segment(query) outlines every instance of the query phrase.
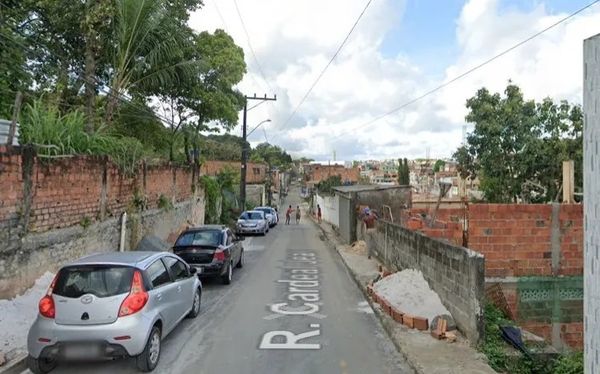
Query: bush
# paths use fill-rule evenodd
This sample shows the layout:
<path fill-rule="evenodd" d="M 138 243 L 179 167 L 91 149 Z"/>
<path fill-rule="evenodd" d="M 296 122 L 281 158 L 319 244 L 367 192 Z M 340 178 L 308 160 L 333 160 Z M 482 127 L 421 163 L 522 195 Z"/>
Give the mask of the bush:
<path fill-rule="evenodd" d="M 27 106 L 20 122 L 20 144 L 31 144 L 35 146 L 38 154 L 42 157 L 60 157 L 72 155 L 102 155 L 107 156 L 124 171 L 132 173 L 145 153 L 142 145 L 137 139 L 113 135 L 106 129 L 102 127 L 92 134 L 85 133 L 85 118 L 80 111 L 73 111 L 61 116 L 56 108 L 44 106 L 42 102 L 38 100 Z"/>
<path fill-rule="evenodd" d="M 205 197 L 205 223 L 217 223 L 220 218 L 221 213 L 217 211 L 218 200 L 220 199 L 221 195 L 220 187 L 217 181 L 209 176 L 205 175 L 200 177 L 200 186 L 204 189 Z"/>
<path fill-rule="evenodd" d="M 554 369 L 553 374 L 584 374 L 583 352 L 579 352 L 575 353 L 564 355 L 558 360 Z"/>
<path fill-rule="evenodd" d="M 507 354 L 509 346 L 501 337 L 500 326 L 513 325 L 515 323 L 505 317 L 502 311 L 490 303 L 487 303 L 484 310 L 485 326 L 485 340 L 479 349 L 487 356 L 489 365 L 497 372 L 515 374 L 583 374 L 583 354 L 579 353 L 564 355 L 554 362 L 551 360 L 542 361 L 534 356 L 532 358 L 521 355 L 517 357 Z"/>

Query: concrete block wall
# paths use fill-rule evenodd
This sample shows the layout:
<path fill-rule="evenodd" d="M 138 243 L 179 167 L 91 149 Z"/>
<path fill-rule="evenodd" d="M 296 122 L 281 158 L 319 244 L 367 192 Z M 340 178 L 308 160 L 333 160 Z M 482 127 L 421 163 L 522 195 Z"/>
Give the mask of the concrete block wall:
<path fill-rule="evenodd" d="M 394 223 L 379 220 L 376 230 L 367 230 L 357 229 L 358 236 L 365 240 L 369 248 L 385 265 L 394 270 L 413 269 L 420 270 L 432 289 L 439 295 L 443 303 L 455 319 L 458 327 L 467 337 L 473 345 L 478 344 L 483 335 L 483 310 L 485 282 L 484 273 L 485 261 L 483 256 L 466 248 L 457 246 L 431 238 L 421 233 L 412 231 Z"/>

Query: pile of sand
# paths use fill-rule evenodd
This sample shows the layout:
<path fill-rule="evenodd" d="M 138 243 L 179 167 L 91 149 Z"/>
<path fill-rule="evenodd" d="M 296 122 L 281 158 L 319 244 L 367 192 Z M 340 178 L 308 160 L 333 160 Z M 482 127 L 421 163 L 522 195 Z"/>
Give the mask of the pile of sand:
<path fill-rule="evenodd" d="M 387 299 L 389 303 L 400 311 L 412 315 L 427 318 L 431 322 L 437 315 L 450 314 L 441 301 L 439 297 L 430 287 L 420 271 L 411 269 L 407 269 L 390 275 L 375 283 L 373 287 L 377 294 Z"/>

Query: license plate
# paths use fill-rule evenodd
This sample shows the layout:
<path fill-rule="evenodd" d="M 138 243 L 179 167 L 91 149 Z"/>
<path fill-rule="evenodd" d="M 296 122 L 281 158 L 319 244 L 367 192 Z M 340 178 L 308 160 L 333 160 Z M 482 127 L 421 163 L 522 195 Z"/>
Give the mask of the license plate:
<path fill-rule="evenodd" d="M 84 360 L 97 358 L 101 356 L 100 346 L 96 344 L 79 344 L 77 345 L 71 345 L 64 347 L 63 354 L 66 359 L 73 360 Z"/>

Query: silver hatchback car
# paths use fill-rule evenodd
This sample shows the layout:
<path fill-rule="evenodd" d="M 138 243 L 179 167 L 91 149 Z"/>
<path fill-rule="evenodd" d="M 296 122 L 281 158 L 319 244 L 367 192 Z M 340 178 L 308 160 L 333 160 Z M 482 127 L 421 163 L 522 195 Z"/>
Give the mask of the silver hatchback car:
<path fill-rule="evenodd" d="M 197 316 L 200 309 L 202 286 L 195 269 L 190 267 L 176 255 L 164 252 L 113 252 L 85 257 L 61 268 L 58 272 L 45 295 L 39 302 L 39 314 L 28 333 L 28 367 L 35 373 L 49 373 L 60 361 L 91 360 L 114 357 L 135 357 L 139 371 L 153 371 L 159 361 L 161 349 L 161 340 L 186 316 L 193 318 Z"/>

